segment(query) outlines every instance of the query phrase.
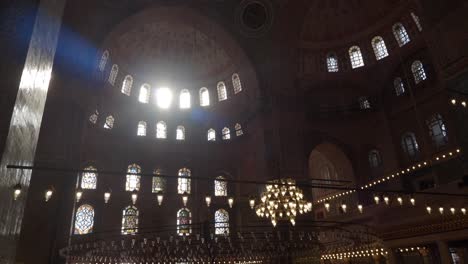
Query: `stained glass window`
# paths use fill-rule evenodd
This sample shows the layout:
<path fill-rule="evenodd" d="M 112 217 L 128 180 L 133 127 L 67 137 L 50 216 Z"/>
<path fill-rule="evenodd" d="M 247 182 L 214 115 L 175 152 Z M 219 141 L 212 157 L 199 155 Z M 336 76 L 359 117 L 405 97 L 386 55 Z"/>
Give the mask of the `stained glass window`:
<path fill-rule="evenodd" d="M 104 71 L 106 65 L 109 57 L 109 53 L 106 49 L 106 51 L 104 51 L 101 57 L 101 59 L 99 65 L 99 69 L 100 71 Z"/>
<path fill-rule="evenodd" d="M 137 132 L 137 136 L 146 136 L 146 131 L 147 125 L 145 121 L 140 121 L 138 124 Z"/>
<path fill-rule="evenodd" d="M 234 90 L 235 95 L 236 94 L 242 91 L 242 86 L 240 78 L 238 74 L 236 73 L 235 72 L 232 76 L 232 82 Z"/>
<path fill-rule="evenodd" d="M 192 221 L 191 218 L 191 214 L 190 210 L 186 208 L 181 208 L 177 213 L 177 232 L 179 236 L 189 235 L 191 232 L 191 226 L 190 226 Z"/>
<path fill-rule="evenodd" d="M 190 93 L 187 89 L 183 89 L 180 93 L 180 102 L 179 102 L 181 110 L 182 109 L 189 109 L 191 106 L 191 98 Z"/>
<path fill-rule="evenodd" d="M 209 141 L 215 141 L 216 139 L 216 133 L 214 129 L 209 129 L 207 135 L 208 142 Z"/>
<path fill-rule="evenodd" d="M 138 232 L 138 222 L 139 222 L 138 218 L 139 212 L 137 208 L 133 206 L 128 206 L 123 210 L 122 221 L 122 234 L 126 235 L 129 234 L 134 234 Z"/>
<path fill-rule="evenodd" d="M 109 76 L 108 81 L 111 85 L 114 85 L 118 74 L 118 65 L 114 64 L 111 69 Z"/>
<path fill-rule="evenodd" d="M 429 133 L 430 135 L 434 145 L 438 148 L 444 146 L 448 143 L 448 139 L 446 127 L 443 119 L 441 115 L 439 114 L 434 114 L 427 120 L 426 121 L 427 127 L 428 125 Z"/>
<path fill-rule="evenodd" d="M 167 137 L 167 126 L 165 122 L 161 121 L 156 124 L 156 138 L 162 139 L 166 139 Z"/>
<path fill-rule="evenodd" d="M 214 190 L 215 196 L 226 196 L 228 195 L 227 190 L 227 182 L 222 180 L 225 180 L 225 177 L 221 176 L 219 176 L 215 179 L 214 184 Z"/>
<path fill-rule="evenodd" d="M 398 23 L 393 26 L 393 32 L 396 39 L 400 47 L 401 47 L 410 42 L 410 39 L 408 34 L 405 28 L 401 23 Z"/>
<path fill-rule="evenodd" d="M 219 101 L 222 101 L 227 99 L 227 91 L 226 86 L 224 82 L 219 82 L 217 86 L 218 96 Z"/>
<path fill-rule="evenodd" d="M 358 46 L 354 46 L 349 49 L 349 53 L 351 65 L 353 69 L 364 66 L 364 63 L 361 51 L 359 47 Z"/>
<path fill-rule="evenodd" d="M 185 128 L 182 126 L 178 126 L 176 130 L 176 140 L 185 140 Z"/>
<path fill-rule="evenodd" d="M 140 175 L 132 174 L 127 174 L 126 177 L 126 191 L 134 191 L 134 190 L 138 191 L 140 188 L 140 180 L 141 176 Z M 128 168 L 127 172 L 130 173 L 141 173 L 141 168 L 139 165 L 135 164 L 132 164 L 128 166 Z"/>
<path fill-rule="evenodd" d="M 399 77 L 398 77 L 394 79 L 394 86 L 395 92 L 397 96 L 403 95 L 405 93 L 405 89 L 404 84 L 401 78 Z"/>
<path fill-rule="evenodd" d="M 168 109 L 171 105 L 173 96 L 171 91 L 169 88 L 163 87 L 162 88 L 158 88 L 156 92 L 156 102 L 157 106 L 163 109 Z"/>
<path fill-rule="evenodd" d="M 163 192 L 165 188 L 166 181 L 165 178 L 156 176 L 153 176 L 152 183 L 152 192 L 154 193 Z M 160 169 L 156 169 L 154 172 L 154 174 L 159 175 L 161 174 L 161 170 Z"/>
<path fill-rule="evenodd" d="M 131 91 L 133 83 L 133 79 L 132 76 L 128 75 L 124 78 L 124 80 L 122 84 L 121 92 L 126 95 L 129 96 L 130 96 Z"/>
<path fill-rule="evenodd" d="M 231 137 L 230 133 L 230 129 L 226 127 L 225 126 L 222 130 L 222 136 L 223 140 L 229 140 Z"/>
<path fill-rule="evenodd" d="M 427 79 L 427 77 L 422 63 L 418 60 L 413 62 L 411 68 L 416 85 L 417 84 Z"/>
<path fill-rule="evenodd" d="M 381 166 L 382 162 L 381 156 L 379 151 L 374 149 L 370 151 L 368 156 L 369 162 L 371 168 L 376 168 Z"/>
<path fill-rule="evenodd" d="M 361 109 L 370 109 L 371 107 L 370 103 L 367 97 L 360 97 L 359 100 L 359 104 Z"/>
<path fill-rule="evenodd" d="M 208 106 L 210 105 L 209 92 L 207 88 L 206 87 L 202 87 L 199 92 L 200 102 L 200 106 Z"/>
<path fill-rule="evenodd" d="M 75 225 L 74 234 L 78 234 L 80 235 L 92 233 L 93 229 L 94 221 L 94 209 L 91 205 L 85 204 L 84 204 L 77 208 L 75 219 Z"/>
<path fill-rule="evenodd" d="M 419 152 L 419 147 L 414 133 L 410 132 L 406 132 L 408 133 L 403 134 L 401 143 L 402 145 L 403 150 L 407 156 L 410 160 L 414 160 L 418 158 Z"/>
<path fill-rule="evenodd" d="M 108 116 L 106 119 L 104 126 L 105 129 L 112 129 L 114 124 L 114 120 L 113 116 Z"/>
<path fill-rule="evenodd" d="M 90 166 L 83 169 L 90 172 L 84 172 L 82 173 L 81 184 L 81 188 L 84 189 L 96 189 L 97 183 L 97 177 L 96 168 L 92 166 Z"/>
<path fill-rule="evenodd" d="M 378 36 L 376 37 L 374 37 L 372 41 L 372 47 L 373 47 L 376 58 L 378 60 L 382 59 L 388 56 L 388 52 L 384 41 L 382 37 Z"/>
<path fill-rule="evenodd" d="M 143 103 L 147 103 L 149 102 L 150 92 L 151 87 L 147 84 L 143 84 L 140 89 L 139 97 L 138 98 L 139 102 Z"/>
<path fill-rule="evenodd" d="M 227 211 L 223 209 L 220 209 L 215 212 L 215 234 L 218 235 L 228 235 L 229 233 L 229 215 Z"/>
<path fill-rule="evenodd" d="M 419 31 L 422 31 L 422 25 L 421 25 L 419 17 L 413 12 L 411 12 L 411 15 Z"/>
<path fill-rule="evenodd" d="M 178 178 L 178 193 L 181 194 L 186 193 L 190 194 L 191 188 L 191 180 L 188 178 Z M 186 168 L 179 169 L 178 176 L 189 177 L 191 176 L 191 172 L 190 170 Z"/>
<path fill-rule="evenodd" d="M 339 70 L 338 60 L 336 56 L 336 55 L 331 53 L 327 55 L 327 60 L 326 58 L 328 72 L 338 72 Z"/>
<path fill-rule="evenodd" d="M 96 109 L 95 112 L 89 117 L 89 121 L 93 124 L 96 124 L 99 116 L 99 113 Z"/>
<path fill-rule="evenodd" d="M 241 136 L 243 135 L 243 131 L 241 125 L 238 123 L 237 122 L 235 126 L 236 136 Z"/>

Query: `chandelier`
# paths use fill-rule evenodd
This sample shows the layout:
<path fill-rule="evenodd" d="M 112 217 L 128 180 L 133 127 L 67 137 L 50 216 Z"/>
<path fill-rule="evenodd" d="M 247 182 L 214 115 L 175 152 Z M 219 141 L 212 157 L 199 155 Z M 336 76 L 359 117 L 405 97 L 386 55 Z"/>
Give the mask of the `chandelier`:
<path fill-rule="evenodd" d="M 266 191 L 261 194 L 261 201 L 255 208 L 257 216 L 271 219 L 271 223 L 276 227 L 277 221 L 286 220 L 290 221 L 293 226 L 295 225 L 295 219 L 297 215 L 303 214 L 312 211 L 312 203 L 303 199 L 304 197 L 302 190 L 296 187 L 296 183 L 293 179 L 288 178 L 269 181 L 266 187 Z"/>

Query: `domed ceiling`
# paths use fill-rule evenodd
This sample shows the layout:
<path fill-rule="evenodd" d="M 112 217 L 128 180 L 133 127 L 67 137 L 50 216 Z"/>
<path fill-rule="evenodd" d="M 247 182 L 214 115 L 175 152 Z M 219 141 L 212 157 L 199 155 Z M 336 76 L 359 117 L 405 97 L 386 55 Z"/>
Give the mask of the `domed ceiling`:
<path fill-rule="evenodd" d="M 302 39 L 315 42 L 323 42 L 339 40 L 363 31 L 375 24 L 393 12 L 403 1 L 399 0 L 329 0 L 325 1 L 321 0 L 310 0 L 309 10 L 306 16 L 302 32 Z"/>

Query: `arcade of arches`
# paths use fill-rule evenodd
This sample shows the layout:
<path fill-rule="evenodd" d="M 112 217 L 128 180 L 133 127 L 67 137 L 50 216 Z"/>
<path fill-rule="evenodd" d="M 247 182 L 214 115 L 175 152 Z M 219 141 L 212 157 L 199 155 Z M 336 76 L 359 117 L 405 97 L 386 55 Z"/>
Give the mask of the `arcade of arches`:
<path fill-rule="evenodd" d="M 192 1 L 100 0 L 7 0 L 0 19 L 0 47 L 3 53 L 0 70 L 0 264 L 29 263 L 105 264 L 154 263 L 309 263 L 468 264 L 468 75 L 467 2 L 462 0 L 329 1 L 241 0 Z"/>

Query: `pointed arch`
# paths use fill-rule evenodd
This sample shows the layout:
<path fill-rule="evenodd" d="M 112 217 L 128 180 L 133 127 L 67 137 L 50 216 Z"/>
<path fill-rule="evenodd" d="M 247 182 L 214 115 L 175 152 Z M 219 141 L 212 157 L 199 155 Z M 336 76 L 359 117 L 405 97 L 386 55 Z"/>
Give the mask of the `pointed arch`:
<path fill-rule="evenodd" d="M 216 141 L 216 133 L 214 129 L 210 128 L 207 133 L 207 140 L 210 141 Z"/>
<path fill-rule="evenodd" d="M 422 62 L 418 60 L 417 60 L 413 62 L 411 68 L 415 83 L 417 84 L 427 79 L 427 76 L 425 71 Z"/>
<path fill-rule="evenodd" d="M 137 174 L 141 173 L 141 168 L 139 165 L 135 164 L 130 164 L 132 165 L 129 165 L 127 170 L 128 174 L 126 176 L 126 191 L 139 191 L 140 189 L 140 182 L 141 176 Z"/>
<path fill-rule="evenodd" d="M 161 139 L 166 139 L 167 137 L 167 126 L 165 122 L 163 121 L 159 121 L 156 125 L 156 138 Z"/>
<path fill-rule="evenodd" d="M 191 98 L 190 93 L 187 89 L 183 89 L 180 93 L 179 103 L 179 107 L 182 109 L 189 109 L 191 106 Z"/>
<path fill-rule="evenodd" d="M 376 59 L 379 60 L 384 58 L 388 56 L 388 52 L 386 46 L 386 45 L 382 37 L 378 36 L 377 36 L 373 38 L 371 42 L 374 52 Z"/>
<path fill-rule="evenodd" d="M 127 75 L 124 79 L 123 83 L 122 81 L 122 86 L 121 91 L 122 93 L 128 96 L 130 96 L 133 83 L 133 77 L 131 75 Z"/>
<path fill-rule="evenodd" d="M 397 41 L 398 45 L 401 47 L 405 45 L 410 42 L 410 38 L 405 28 L 402 23 L 395 23 L 392 28 L 394 36 Z"/>
<path fill-rule="evenodd" d="M 143 84 L 140 89 L 139 96 L 138 98 L 139 102 L 144 103 L 146 103 L 145 104 L 149 102 L 151 86 L 148 84 Z"/>
<path fill-rule="evenodd" d="M 177 234 L 180 236 L 185 236 L 190 235 L 192 230 L 191 228 L 192 218 L 190 210 L 187 208 L 181 208 L 177 213 Z"/>
<path fill-rule="evenodd" d="M 82 173 L 81 182 L 81 188 L 84 189 L 96 189 L 97 185 L 97 170 L 96 168 L 92 166 L 89 166 L 84 168 L 85 172 Z"/>
<path fill-rule="evenodd" d="M 232 76 L 232 82 L 234 90 L 235 95 L 236 94 L 242 91 L 242 86 L 240 78 L 238 73 L 234 73 Z"/>
<path fill-rule="evenodd" d="M 225 83 L 221 81 L 222 82 L 218 82 L 217 87 L 218 96 L 218 100 L 221 101 L 227 100 L 227 91 Z"/>
<path fill-rule="evenodd" d="M 136 234 L 138 232 L 139 218 L 139 213 L 138 209 L 134 206 L 129 206 L 125 208 L 124 208 L 122 212 L 122 226 L 121 233 L 124 235 L 132 234 Z"/>
<path fill-rule="evenodd" d="M 91 205 L 87 204 L 82 204 L 77 210 L 75 216 L 74 234 L 82 235 L 91 233 L 93 232 L 94 220 L 94 216 L 95 214 L 94 209 Z"/>
<path fill-rule="evenodd" d="M 215 234 L 218 235 L 228 235 L 229 233 L 229 214 L 226 210 L 222 209 L 220 209 L 215 212 Z"/>
<path fill-rule="evenodd" d="M 227 140 L 231 139 L 230 129 L 228 127 L 224 127 L 222 130 L 222 138 L 223 140 Z"/>
<path fill-rule="evenodd" d="M 140 121 L 138 124 L 137 132 L 137 136 L 146 136 L 147 124 L 145 121 Z"/>
<path fill-rule="evenodd" d="M 119 69 L 117 64 L 114 64 L 111 69 L 109 76 L 108 81 L 111 85 L 114 85 L 118 74 Z"/>
<path fill-rule="evenodd" d="M 178 178 L 178 192 L 179 194 L 183 194 L 185 193 L 190 194 L 191 190 L 191 180 L 188 178 Z M 186 177 L 190 177 L 191 176 L 191 172 L 190 170 L 186 168 L 179 169 L 178 176 Z"/>
<path fill-rule="evenodd" d="M 354 46 L 349 49 L 349 55 L 352 68 L 355 69 L 364 66 L 364 63 L 361 51 L 359 47 L 358 46 Z"/>
<path fill-rule="evenodd" d="M 199 91 L 200 102 L 200 106 L 208 106 L 210 105 L 210 101 L 209 92 L 207 88 L 206 87 L 202 87 Z"/>

